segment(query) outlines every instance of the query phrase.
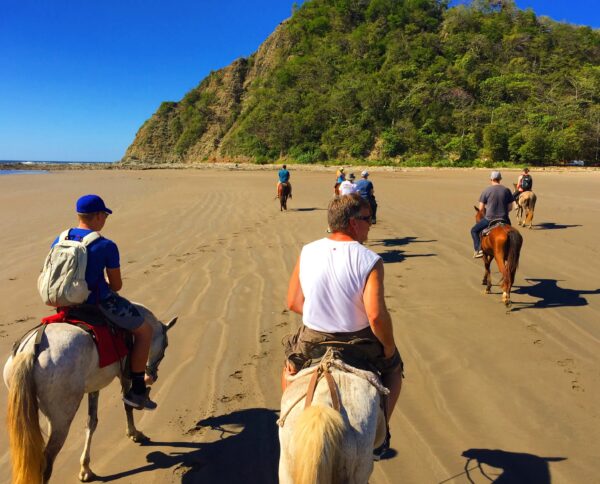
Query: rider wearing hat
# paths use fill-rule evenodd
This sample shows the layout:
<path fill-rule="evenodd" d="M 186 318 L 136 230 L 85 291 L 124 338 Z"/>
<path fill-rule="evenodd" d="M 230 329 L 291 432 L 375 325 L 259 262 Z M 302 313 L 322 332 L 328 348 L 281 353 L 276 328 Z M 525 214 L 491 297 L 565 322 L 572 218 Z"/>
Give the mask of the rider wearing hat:
<path fill-rule="evenodd" d="M 376 223 L 377 204 L 374 194 L 374 190 L 373 183 L 368 179 L 369 175 L 368 171 L 365 170 L 361 172 L 361 178 L 355 185 L 358 191 L 362 198 L 368 201 L 371 208 L 372 217 L 371 221 L 372 225 Z"/>
<path fill-rule="evenodd" d="M 101 237 L 87 247 L 87 263 L 85 277 L 90 294 L 84 304 L 94 306 L 110 321 L 133 334 L 133 345 L 130 355 L 130 364 L 132 387 L 123 397 L 124 402 L 136 409 L 154 410 L 158 405 L 149 399 L 146 383 L 153 383 L 152 378 L 145 374 L 146 365 L 153 334 L 152 327 L 134 305 L 117 293 L 123 286 L 120 267 L 120 257 L 117 245 L 111 240 Z M 90 194 L 79 198 L 76 203 L 76 210 L 79 222 L 77 227 L 69 229 L 68 239 L 80 241 L 88 234 L 102 230 L 109 215 L 113 213 L 98 195 Z M 53 247 L 59 240 L 58 236 L 53 243 Z"/>
<path fill-rule="evenodd" d="M 510 225 L 509 213 L 514 207 L 514 200 L 512 194 L 509 189 L 500 184 L 502 177 L 500 171 L 492 171 L 490 176 L 491 184 L 482 193 L 479 199 L 479 211 L 485 211 L 484 217 L 472 227 L 471 232 L 474 249 L 474 258 L 479 258 L 483 256 L 480 234 L 482 230 L 488 227 L 491 221 L 501 220 L 505 223 Z"/>

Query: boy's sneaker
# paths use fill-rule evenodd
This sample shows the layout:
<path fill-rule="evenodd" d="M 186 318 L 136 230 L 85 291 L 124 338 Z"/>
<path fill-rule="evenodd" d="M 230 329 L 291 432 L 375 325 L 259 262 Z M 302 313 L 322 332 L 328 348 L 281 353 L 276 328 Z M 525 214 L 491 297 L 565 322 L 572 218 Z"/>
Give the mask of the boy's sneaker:
<path fill-rule="evenodd" d="M 481 250 L 477 251 L 475 251 L 473 257 L 474 258 L 482 258 L 483 256 L 483 251 Z"/>
<path fill-rule="evenodd" d="M 379 461 L 383 458 L 384 458 L 386 454 L 389 451 L 390 447 L 391 434 L 388 432 L 384 441 L 381 446 L 373 450 L 373 460 L 375 461 Z"/>
<path fill-rule="evenodd" d="M 154 410 L 157 408 L 157 404 L 151 400 L 150 400 L 149 396 L 150 388 L 148 388 L 144 394 L 135 394 L 131 388 L 122 398 L 125 404 L 132 407 L 137 410 Z"/>

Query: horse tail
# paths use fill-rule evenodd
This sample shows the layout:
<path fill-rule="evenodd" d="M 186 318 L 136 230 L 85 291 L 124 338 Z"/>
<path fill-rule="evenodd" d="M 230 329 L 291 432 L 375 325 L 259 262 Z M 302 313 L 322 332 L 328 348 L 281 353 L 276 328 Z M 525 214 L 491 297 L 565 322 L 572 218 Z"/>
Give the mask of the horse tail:
<path fill-rule="evenodd" d="M 507 239 L 508 250 L 507 253 L 507 257 L 505 265 L 506 276 L 510 276 L 508 280 L 512 283 L 514 282 L 516 271 L 518 267 L 520 255 L 523 239 L 519 231 L 515 229 L 508 230 Z"/>
<path fill-rule="evenodd" d="M 294 484 L 321 484 L 337 482 L 339 476 L 335 466 L 341 451 L 344 429 L 344 422 L 340 413 L 329 406 L 313 405 L 303 411 L 296 422 L 293 434 L 293 439 L 295 452 L 292 473 Z"/>
<path fill-rule="evenodd" d="M 7 422 L 11 452 L 12 484 L 42 483 L 45 464 L 44 449 L 45 445 L 39 423 L 38 406 L 34 376 L 34 366 L 36 362 L 36 356 L 32 353 L 19 353 L 13 358 L 8 399 Z"/>

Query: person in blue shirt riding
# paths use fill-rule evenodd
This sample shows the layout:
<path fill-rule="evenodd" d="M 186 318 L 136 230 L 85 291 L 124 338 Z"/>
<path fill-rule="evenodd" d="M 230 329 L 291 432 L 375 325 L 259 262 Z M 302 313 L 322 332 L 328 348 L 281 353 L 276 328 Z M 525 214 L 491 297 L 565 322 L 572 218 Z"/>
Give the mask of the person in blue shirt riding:
<path fill-rule="evenodd" d="M 284 164 L 278 173 L 278 177 L 279 179 L 277 185 L 277 198 L 279 195 L 280 185 L 287 183 L 289 187 L 289 198 L 292 198 L 292 187 L 290 182 L 289 181 L 290 177 L 290 173 L 287 169 L 286 165 Z"/>
<path fill-rule="evenodd" d="M 136 409 L 154 410 L 158 405 L 149 399 L 146 383 L 153 384 L 152 378 L 145 374 L 145 370 L 153 334 L 152 327 L 133 304 L 118 294 L 123 285 L 120 267 L 120 257 L 117 245 L 111 240 L 101 237 L 89 245 L 87 251 L 86 281 L 90 294 L 84 304 L 96 306 L 103 315 L 116 325 L 131 332 L 133 336 L 133 345 L 130 356 L 130 364 L 132 387 L 123 397 L 124 403 Z M 77 227 L 70 229 L 68 239 L 81 241 L 88 234 L 102 230 L 108 217 L 112 212 L 98 195 L 90 194 L 77 199 L 76 208 L 79 222 Z M 58 236 L 52 245 L 56 244 L 59 240 Z"/>
<path fill-rule="evenodd" d="M 376 224 L 377 203 L 374 194 L 374 189 L 373 184 L 368 178 L 370 173 L 366 170 L 361 172 L 361 179 L 355 183 L 356 188 L 361 197 L 369 202 L 370 207 L 372 216 L 371 220 L 371 224 Z"/>

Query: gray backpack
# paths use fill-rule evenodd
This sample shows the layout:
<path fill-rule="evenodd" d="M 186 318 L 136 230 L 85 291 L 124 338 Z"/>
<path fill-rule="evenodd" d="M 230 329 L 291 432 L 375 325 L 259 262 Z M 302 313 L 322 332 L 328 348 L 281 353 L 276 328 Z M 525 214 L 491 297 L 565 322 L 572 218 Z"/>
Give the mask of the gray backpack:
<path fill-rule="evenodd" d="M 43 301 L 47 306 L 60 307 L 76 305 L 85 302 L 90 293 L 85 278 L 87 263 L 87 247 L 93 242 L 101 237 L 98 232 L 92 232 L 84 237 L 81 242 L 73 240 L 68 240 L 69 229 L 60 234 L 59 240 L 51 249 L 45 260 L 43 268 L 38 280 L 38 290 Z"/>

